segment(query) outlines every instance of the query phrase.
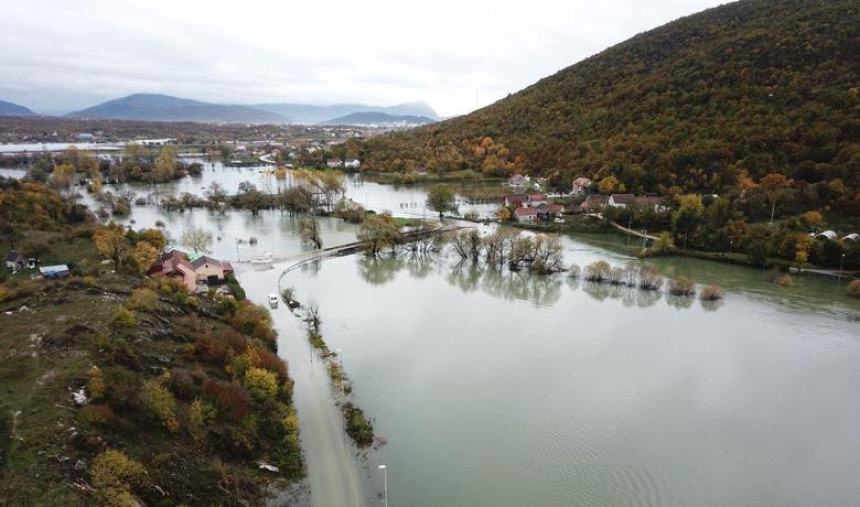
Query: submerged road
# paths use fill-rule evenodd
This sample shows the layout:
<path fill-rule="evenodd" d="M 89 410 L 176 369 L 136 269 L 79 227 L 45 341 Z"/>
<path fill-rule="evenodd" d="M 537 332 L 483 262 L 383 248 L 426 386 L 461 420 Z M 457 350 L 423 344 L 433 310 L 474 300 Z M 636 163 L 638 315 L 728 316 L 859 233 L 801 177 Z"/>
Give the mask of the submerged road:
<path fill-rule="evenodd" d="M 288 362 L 290 376 L 294 381 L 294 402 L 300 422 L 301 445 L 307 467 L 312 504 L 321 507 L 358 506 L 367 505 L 359 474 L 359 466 L 354 455 L 355 450 L 342 428 L 342 418 L 332 396 L 323 363 L 317 357 L 308 344 L 302 322 L 291 313 L 283 303 L 271 311 L 274 323 L 279 335 L 279 355 Z M 266 307 L 268 294 L 278 293 L 278 275 L 287 267 L 283 263 L 262 271 L 245 271 L 239 274 L 240 281 L 249 299 Z"/>

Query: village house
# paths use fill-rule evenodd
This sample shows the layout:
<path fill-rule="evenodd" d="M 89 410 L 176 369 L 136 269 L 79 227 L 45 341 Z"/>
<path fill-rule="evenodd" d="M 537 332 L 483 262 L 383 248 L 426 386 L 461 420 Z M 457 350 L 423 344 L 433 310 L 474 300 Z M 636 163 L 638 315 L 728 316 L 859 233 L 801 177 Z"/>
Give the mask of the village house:
<path fill-rule="evenodd" d="M 221 261 L 208 256 L 204 255 L 190 262 L 194 270 L 197 282 L 215 284 L 223 282 L 226 275 L 232 275 L 234 271 L 232 266 L 229 262 Z"/>
<path fill-rule="evenodd" d="M 520 174 L 513 174 L 508 180 L 508 185 L 514 187 L 524 186 L 530 182 L 530 178 L 528 176 L 524 176 Z"/>
<path fill-rule="evenodd" d="M 516 221 L 521 222 L 533 222 L 537 220 L 537 212 L 536 208 L 532 207 L 519 207 L 515 209 L 514 214 Z"/>
<path fill-rule="evenodd" d="M 578 177 L 573 180 L 571 195 L 580 195 L 585 194 L 592 183 L 591 179 L 584 177 Z"/>
<path fill-rule="evenodd" d="M 636 198 L 634 194 L 611 194 L 608 200 L 607 205 L 618 208 L 625 208 L 630 206 L 635 203 Z"/>
<path fill-rule="evenodd" d="M 356 169 L 360 167 L 361 163 L 358 159 L 348 159 L 343 165 L 347 168 Z"/>
<path fill-rule="evenodd" d="M 639 196 L 641 197 L 636 197 L 634 207 L 640 210 L 651 208 L 656 212 L 660 212 L 668 210 L 667 201 L 666 197 L 656 196 Z"/>
<path fill-rule="evenodd" d="M 505 206 L 519 207 L 526 206 L 529 200 L 529 196 L 526 194 L 507 194 L 505 197 Z"/>
<path fill-rule="evenodd" d="M 196 290 L 197 280 L 195 269 L 184 252 L 177 250 L 172 250 L 166 253 L 149 269 L 147 274 L 153 279 L 165 276 L 180 280 L 186 287 L 190 291 Z"/>
<path fill-rule="evenodd" d="M 343 161 L 339 159 L 335 158 L 331 158 L 333 159 L 328 159 L 326 163 L 327 167 L 331 168 L 335 168 L 342 167 L 343 165 Z"/>
<path fill-rule="evenodd" d="M 557 204 L 543 204 L 537 207 L 537 212 L 538 218 L 548 220 L 556 218 L 560 218 L 563 214 L 564 210 L 564 206 Z"/>
<path fill-rule="evenodd" d="M 608 203 L 609 198 L 605 195 L 591 194 L 580 204 L 580 208 L 583 212 L 588 213 L 600 212 Z"/>
<path fill-rule="evenodd" d="M 529 206 L 535 207 L 539 206 L 543 204 L 547 204 L 547 194 L 529 194 L 528 197 Z"/>
<path fill-rule="evenodd" d="M 12 270 L 20 270 L 28 267 L 28 263 L 26 258 L 20 253 L 14 250 L 10 250 L 7 255 L 5 262 L 7 269 Z"/>

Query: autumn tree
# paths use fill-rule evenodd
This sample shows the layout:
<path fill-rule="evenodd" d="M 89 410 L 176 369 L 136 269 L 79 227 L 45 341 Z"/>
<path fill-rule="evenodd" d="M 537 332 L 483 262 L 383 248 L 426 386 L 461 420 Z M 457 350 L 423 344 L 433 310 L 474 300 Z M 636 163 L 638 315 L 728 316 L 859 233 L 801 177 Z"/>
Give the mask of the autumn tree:
<path fill-rule="evenodd" d="M 382 249 L 389 248 L 394 249 L 400 239 L 400 232 L 399 228 L 390 214 L 368 215 L 362 223 L 357 233 L 357 239 L 363 244 L 365 249 L 373 256 L 377 256 Z"/>
<path fill-rule="evenodd" d="M 116 271 L 120 270 L 123 254 L 130 249 L 130 245 L 125 235 L 125 231 L 121 225 L 115 222 L 111 222 L 103 226 L 97 227 L 93 234 L 92 239 L 95 247 L 104 257 L 113 261 Z"/>
<path fill-rule="evenodd" d="M 163 182 L 175 179 L 176 169 L 177 148 L 171 145 L 165 145 L 162 149 L 158 157 L 156 158 L 153 170 L 152 179 L 154 181 Z"/>
<path fill-rule="evenodd" d="M 435 185 L 428 193 L 427 205 L 430 209 L 439 213 L 439 217 L 442 218 L 444 212 L 449 211 L 454 209 L 455 195 L 453 189 L 449 186 L 444 184 Z"/>

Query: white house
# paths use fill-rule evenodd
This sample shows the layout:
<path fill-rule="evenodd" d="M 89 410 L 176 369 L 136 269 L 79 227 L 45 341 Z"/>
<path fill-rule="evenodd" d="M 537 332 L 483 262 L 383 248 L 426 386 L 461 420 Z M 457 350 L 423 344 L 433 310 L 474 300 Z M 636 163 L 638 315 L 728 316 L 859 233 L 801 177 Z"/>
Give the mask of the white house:
<path fill-rule="evenodd" d="M 18 270 L 23 269 L 28 266 L 27 259 L 20 253 L 12 249 L 7 255 L 5 261 L 7 269 L 12 270 Z"/>
<path fill-rule="evenodd" d="M 341 167 L 343 166 L 343 161 L 339 159 L 335 158 L 331 159 L 327 159 L 326 165 L 330 168 L 334 168 Z"/>
<path fill-rule="evenodd" d="M 537 209 L 533 207 L 517 207 L 514 211 L 516 221 L 521 222 L 533 222 L 537 220 Z"/>
<path fill-rule="evenodd" d="M 343 165 L 347 168 L 356 169 L 360 167 L 361 163 L 358 159 L 348 159 Z"/>
<path fill-rule="evenodd" d="M 634 194 L 612 194 L 609 198 L 607 204 L 610 206 L 620 208 L 625 208 L 634 204 L 636 199 Z"/>

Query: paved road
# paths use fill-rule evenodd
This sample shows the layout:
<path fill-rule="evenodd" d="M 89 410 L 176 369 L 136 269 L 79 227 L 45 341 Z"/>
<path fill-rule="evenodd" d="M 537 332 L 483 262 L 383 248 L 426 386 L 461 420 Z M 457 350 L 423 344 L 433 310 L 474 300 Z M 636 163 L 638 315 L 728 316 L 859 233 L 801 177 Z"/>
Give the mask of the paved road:
<path fill-rule="evenodd" d="M 300 321 L 282 303 L 278 309 L 272 310 L 274 323 L 279 332 L 279 355 L 288 361 L 290 375 L 294 381 L 294 401 L 300 422 L 301 443 L 305 456 L 313 505 L 322 507 L 359 506 L 367 504 L 360 480 L 358 465 L 354 457 L 354 451 L 342 428 L 342 417 L 332 398 L 323 364 L 312 352 L 308 344 Z M 249 298 L 259 304 L 266 304 L 269 293 L 277 293 L 278 276 L 287 266 L 280 264 L 266 271 L 246 271 L 239 274 L 240 281 Z"/>

